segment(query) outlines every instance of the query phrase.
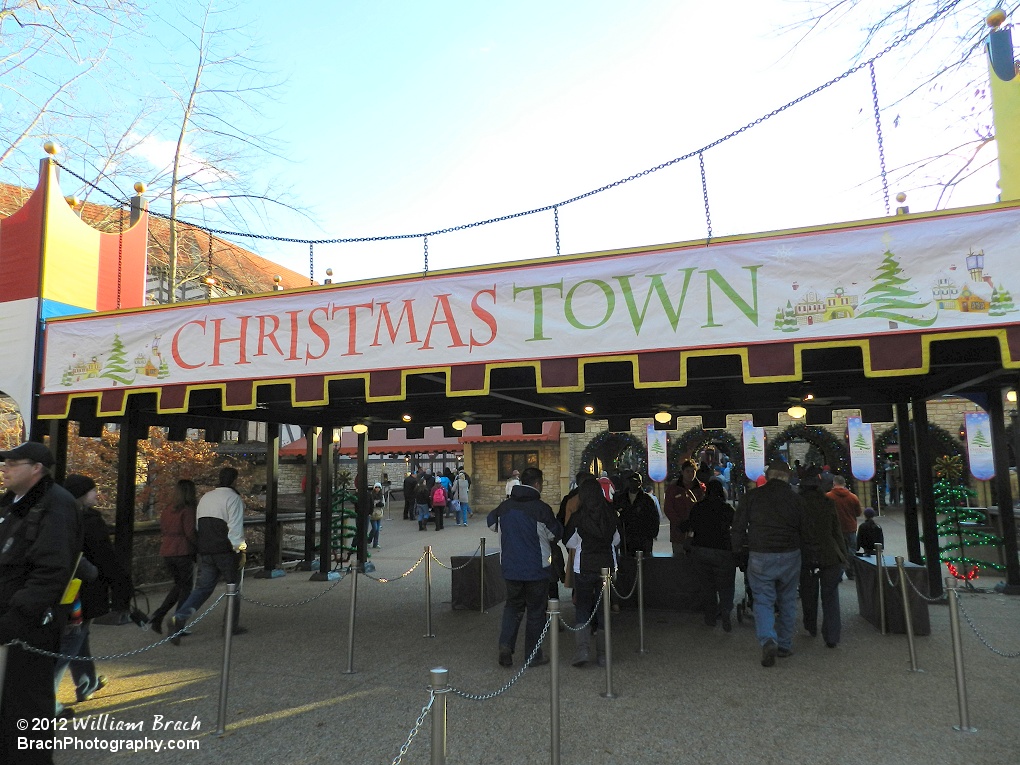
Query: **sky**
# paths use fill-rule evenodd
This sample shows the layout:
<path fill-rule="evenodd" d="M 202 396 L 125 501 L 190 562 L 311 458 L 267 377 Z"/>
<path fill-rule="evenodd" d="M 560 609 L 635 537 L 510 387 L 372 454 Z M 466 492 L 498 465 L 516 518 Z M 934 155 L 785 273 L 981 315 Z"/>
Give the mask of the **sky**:
<path fill-rule="evenodd" d="M 257 127 L 270 130 L 282 156 L 264 158 L 246 169 L 304 210 L 302 217 L 278 208 L 251 230 L 285 237 L 322 238 L 416 234 L 555 204 L 696 150 L 791 101 L 851 67 L 862 34 L 852 20 L 799 41 L 800 32 L 784 30 L 811 6 L 796 0 L 739 0 L 721 5 L 695 0 L 579 0 L 502 2 L 381 0 L 296 0 L 286 3 L 250 0 L 231 14 L 258 46 L 257 56 L 282 84 L 263 110 Z M 870 81 L 865 70 L 703 154 L 714 237 L 884 216 Z M 698 160 L 694 158 L 558 210 L 562 254 L 705 239 L 707 225 Z M 940 93 L 924 91 L 906 103 L 898 100 L 917 83 L 928 57 L 940 55 L 937 39 L 884 58 L 875 64 L 889 170 L 949 150 L 969 133 L 959 114 L 931 110 Z M 428 239 L 430 270 L 556 255 L 554 213 L 543 213 Z M 422 239 L 315 246 L 315 278 L 345 281 L 416 272 L 424 268 Z M 308 245 L 239 241 L 300 273 L 309 273 Z M 140 71 L 175 64 L 187 70 L 191 48 L 169 42 L 170 50 L 137 51 L 131 65 Z M 996 201 L 995 167 L 959 188 L 952 206 Z M 934 208 L 935 194 L 892 182 L 890 195 L 905 189 L 912 212 Z"/>

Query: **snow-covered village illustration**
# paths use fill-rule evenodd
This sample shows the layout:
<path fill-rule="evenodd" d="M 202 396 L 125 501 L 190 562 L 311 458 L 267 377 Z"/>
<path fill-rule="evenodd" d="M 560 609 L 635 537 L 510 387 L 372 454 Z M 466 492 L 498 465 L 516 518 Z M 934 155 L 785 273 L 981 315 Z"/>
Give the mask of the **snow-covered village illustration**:
<path fill-rule="evenodd" d="M 119 334 L 114 334 L 109 352 L 105 355 L 105 362 L 101 362 L 99 356 L 83 357 L 73 354 L 70 362 L 61 377 L 62 386 L 70 386 L 84 380 L 100 378 L 110 379 L 116 384 L 130 385 L 139 377 L 163 379 L 170 375 L 169 366 L 158 349 L 161 336 L 155 336 L 150 344 L 136 354 L 132 362 L 128 360 L 128 354 Z"/>
<path fill-rule="evenodd" d="M 869 287 L 860 293 L 856 282 L 850 289 L 839 284 L 824 292 L 814 288 L 807 289 L 778 308 L 775 315 L 774 330 L 788 333 L 820 323 L 845 319 L 877 318 L 888 320 L 890 329 L 895 329 L 901 324 L 918 327 L 928 327 L 935 323 L 940 312 L 949 311 L 998 317 L 1017 311 L 1010 291 L 985 272 L 985 255 L 983 250 L 969 252 L 965 258 L 968 277 L 958 281 L 956 265 L 938 274 L 928 290 L 914 287 L 893 252 L 887 248 Z M 797 293 L 801 286 L 795 281 L 790 288 Z"/>

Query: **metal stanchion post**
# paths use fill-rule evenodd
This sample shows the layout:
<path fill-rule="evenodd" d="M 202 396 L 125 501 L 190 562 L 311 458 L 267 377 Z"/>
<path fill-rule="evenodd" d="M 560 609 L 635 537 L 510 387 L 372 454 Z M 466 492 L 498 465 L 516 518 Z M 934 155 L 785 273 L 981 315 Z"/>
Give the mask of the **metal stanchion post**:
<path fill-rule="evenodd" d="M 895 559 L 898 572 L 901 595 L 903 601 L 904 613 L 910 663 L 910 671 L 915 672 L 919 672 L 917 665 L 916 651 L 909 596 L 909 590 L 904 563 L 904 558 L 898 555 Z"/>
<path fill-rule="evenodd" d="M 423 637 L 430 638 L 435 637 L 432 630 L 431 595 L 431 545 L 426 545 L 424 549 L 426 554 L 425 584 L 426 588 L 426 633 Z"/>
<path fill-rule="evenodd" d="M 3 696 L 3 691 L 5 679 L 6 668 L 9 650 L 8 644 L 0 644 L 0 704 L 2 704 Z"/>
<path fill-rule="evenodd" d="M 343 672 L 346 674 L 354 674 L 355 672 L 353 665 L 354 659 L 354 643 L 357 591 L 357 581 L 359 570 L 357 564 L 349 568 L 349 574 L 352 578 L 350 601 L 349 625 L 348 632 L 348 660 L 347 669 Z"/>
<path fill-rule="evenodd" d="M 647 652 L 644 645 L 645 628 L 644 613 L 643 580 L 643 551 L 639 550 L 636 553 L 636 580 L 638 611 L 639 641 L 638 653 L 643 653 Z"/>
<path fill-rule="evenodd" d="M 485 536 L 480 539 L 480 578 L 479 582 L 480 604 L 480 613 L 486 613 L 485 602 L 485 558 L 486 554 L 485 550 L 486 542 Z"/>
<path fill-rule="evenodd" d="M 958 605 L 958 595 L 955 578 L 947 577 L 945 581 L 948 599 L 951 633 L 953 650 L 960 721 L 959 726 L 953 726 L 955 730 L 962 732 L 976 732 L 976 729 L 970 726 L 962 650 L 962 643 Z"/>
<path fill-rule="evenodd" d="M 605 698 L 616 698 L 612 685 L 612 655 L 610 622 L 611 624 L 611 581 L 609 568 L 602 568 L 603 586 L 602 603 L 604 619 L 604 625 L 603 636 L 606 666 L 606 692 L 601 695 Z M 596 653 L 599 646 L 596 645 Z"/>
<path fill-rule="evenodd" d="M 449 691 L 448 670 L 440 667 L 430 670 L 431 689 L 434 695 L 434 700 L 431 712 L 432 719 L 431 765 L 445 765 L 447 753 L 447 699 Z"/>
<path fill-rule="evenodd" d="M 875 548 L 877 571 L 877 596 L 880 619 L 880 633 L 883 635 L 887 634 L 887 622 L 885 604 L 885 578 L 884 555 L 883 546 L 876 543 Z"/>
<path fill-rule="evenodd" d="M 560 716 L 559 693 L 559 633 L 560 603 L 558 599 L 548 599 L 548 615 L 550 622 L 547 638 L 549 642 L 548 651 L 550 662 L 551 677 L 550 690 L 551 739 L 550 744 L 550 759 L 551 765 L 560 765 Z"/>
<path fill-rule="evenodd" d="M 234 616 L 235 612 L 234 602 L 238 595 L 238 586 L 235 582 L 226 585 L 226 608 L 227 606 L 224 645 L 217 724 L 215 735 L 219 737 L 224 735 L 225 731 L 228 691 L 231 646 L 235 620 Z"/>

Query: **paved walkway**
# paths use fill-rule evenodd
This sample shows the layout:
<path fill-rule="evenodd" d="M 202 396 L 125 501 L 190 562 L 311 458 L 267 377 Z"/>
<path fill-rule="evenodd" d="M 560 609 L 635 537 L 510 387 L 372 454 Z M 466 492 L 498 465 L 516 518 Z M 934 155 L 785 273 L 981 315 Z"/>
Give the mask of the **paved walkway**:
<path fill-rule="evenodd" d="M 667 763 L 820 765 L 857 763 L 1015 765 L 1020 755 L 1020 727 L 1015 720 L 1020 696 L 1020 660 L 1000 657 L 982 645 L 964 621 L 964 644 L 971 723 L 978 733 L 960 733 L 947 607 L 931 607 L 932 636 L 917 639 L 920 673 L 909 673 L 905 636 L 884 636 L 859 616 L 853 582 L 842 583 L 843 643 L 834 651 L 802 632 L 795 638 L 795 655 L 763 670 L 751 623 L 735 624 L 732 634 L 705 627 L 698 613 L 648 612 L 646 620 L 646 654 L 637 653 L 637 613 L 626 611 L 613 617 L 615 699 L 602 698 L 607 679 L 603 670 L 571 668 L 572 636 L 561 632 L 561 762 L 578 765 Z M 246 598 L 282 605 L 321 596 L 299 607 L 271 608 L 244 602 L 241 619 L 250 632 L 234 639 L 226 737 L 215 738 L 222 656 L 222 603 L 178 648 L 168 644 L 115 661 L 99 662 L 111 684 L 91 701 L 77 706 L 78 720 L 109 728 L 112 723 L 144 723 L 144 732 L 68 731 L 63 734 L 81 742 L 149 739 L 164 747 L 179 739 L 198 744 L 195 752 L 68 751 L 56 756 L 57 763 L 277 763 L 290 765 L 391 763 L 428 698 L 429 668 L 447 666 L 453 686 L 480 695 L 503 688 L 516 671 L 497 666 L 496 641 L 502 605 L 483 613 L 450 609 L 450 573 L 433 565 L 433 638 L 425 638 L 424 569 L 385 585 L 359 576 L 353 674 L 347 674 L 350 580 L 332 588 L 299 572 L 273 580 L 245 579 Z M 448 763 L 550 763 L 550 666 L 529 670 L 506 692 L 483 702 L 450 695 Z M 397 519 L 384 523 L 376 575 L 395 578 L 412 566 L 429 543 L 441 561 L 474 551 L 485 528 L 477 515 L 468 527 L 418 533 L 416 523 Z M 964 607 L 990 642 L 1002 651 L 1020 651 L 1020 598 L 983 594 L 966 596 Z M 94 627 L 92 645 L 96 655 L 122 653 L 142 647 L 158 637 L 130 626 Z M 429 763 L 430 720 L 426 722 L 402 762 Z M 883 516 L 889 554 L 904 554 L 902 518 Z M 155 720 L 201 725 L 197 732 L 153 730 Z M 494 535 L 486 534 L 488 547 L 498 546 Z M 66 682 L 60 697 L 74 697 Z"/>

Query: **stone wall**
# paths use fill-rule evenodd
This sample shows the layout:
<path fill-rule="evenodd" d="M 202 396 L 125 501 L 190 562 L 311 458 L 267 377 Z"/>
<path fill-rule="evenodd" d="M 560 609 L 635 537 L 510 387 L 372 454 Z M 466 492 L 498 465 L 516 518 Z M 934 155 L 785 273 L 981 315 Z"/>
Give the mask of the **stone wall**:
<path fill-rule="evenodd" d="M 498 452 L 517 450 L 533 450 L 538 452 L 540 468 L 544 477 L 543 499 L 555 508 L 558 504 L 561 496 L 559 482 L 561 472 L 560 457 L 560 440 L 555 441 L 525 442 L 473 443 L 470 452 L 470 464 L 467 469 L 472 478 L 471 493 L 471 504 L 473 512 L 486 514 L 505 499 L 505 480 L 498 476 Z"/>

